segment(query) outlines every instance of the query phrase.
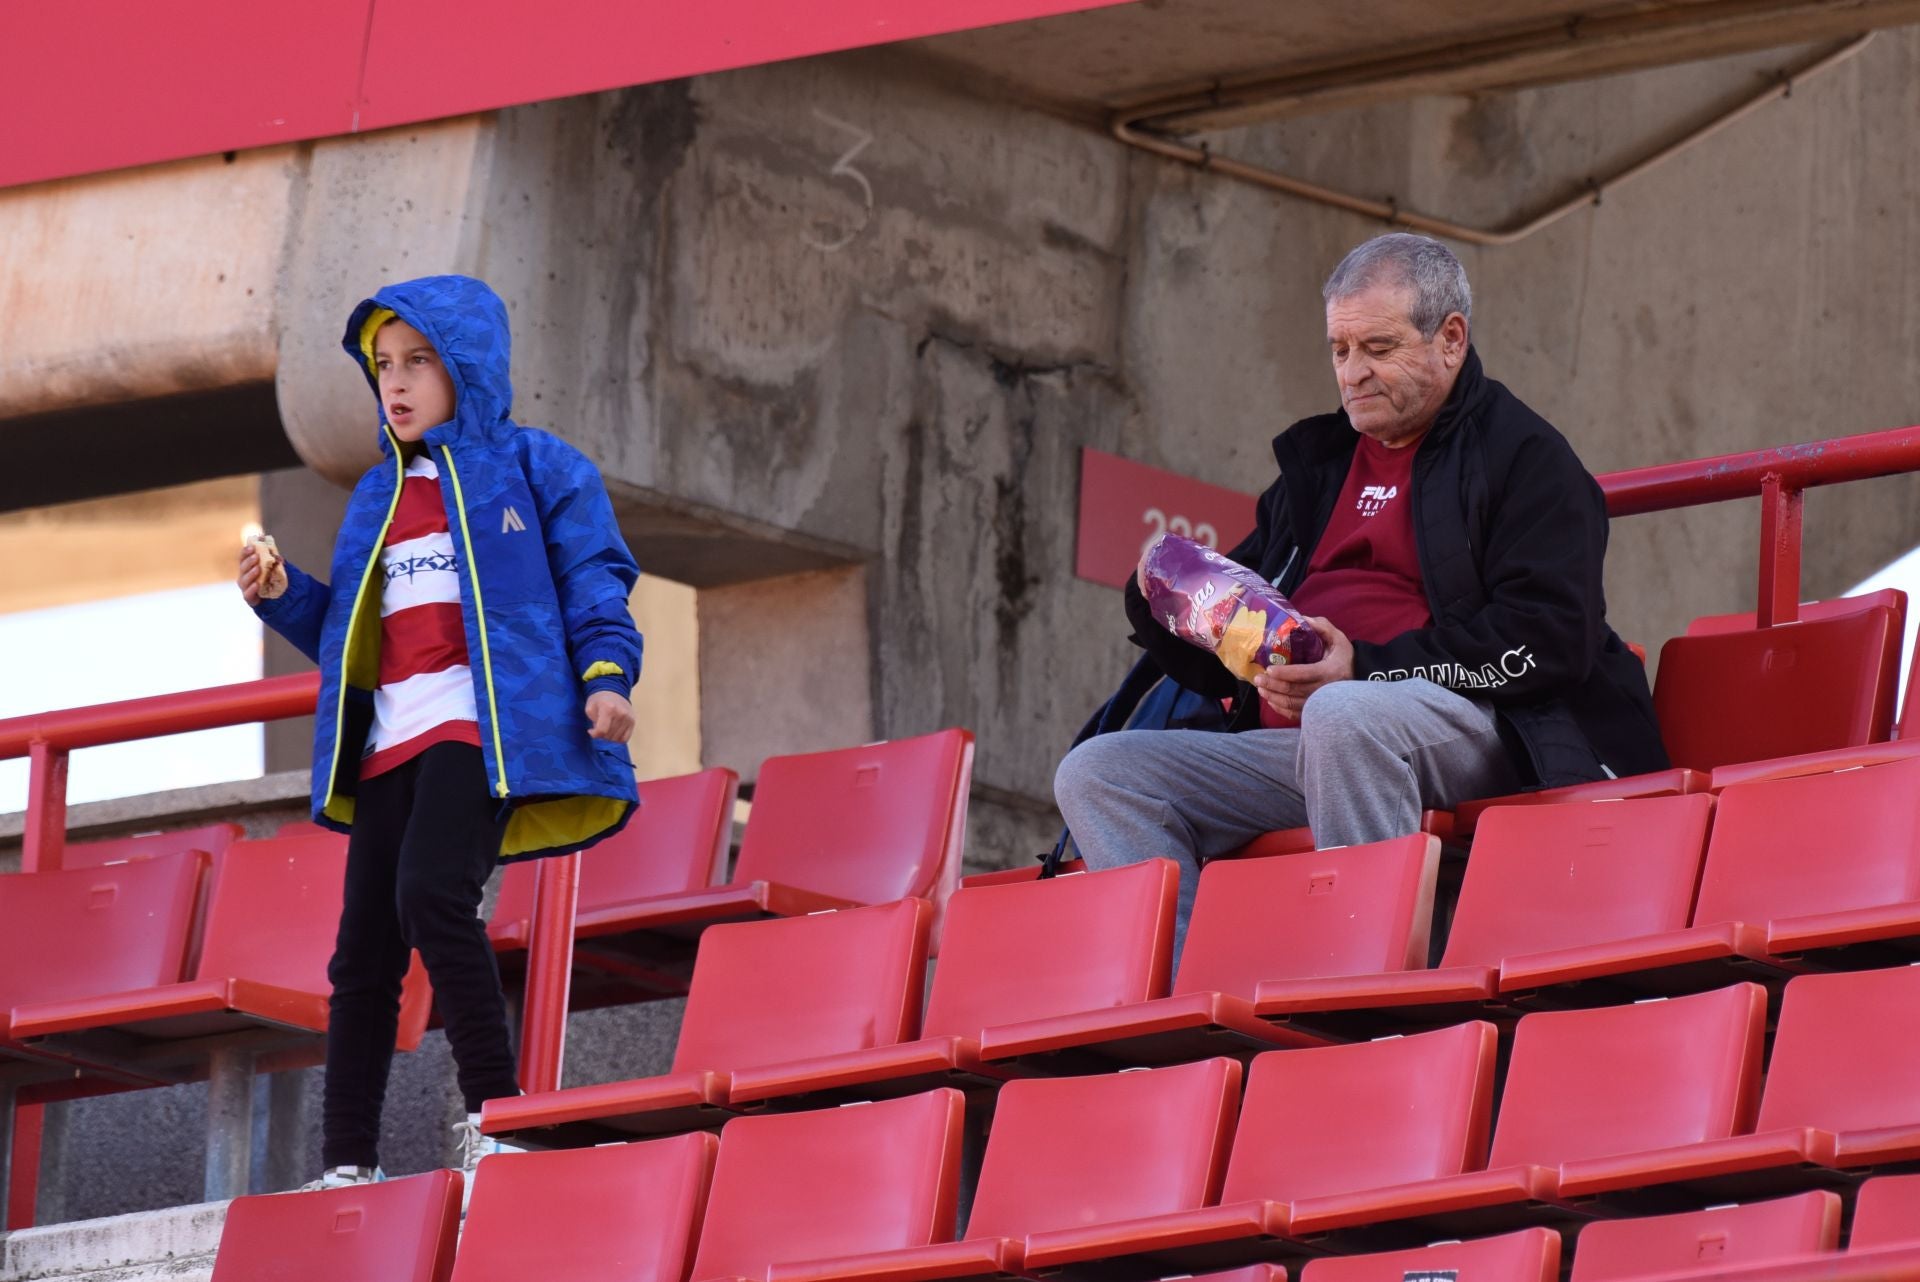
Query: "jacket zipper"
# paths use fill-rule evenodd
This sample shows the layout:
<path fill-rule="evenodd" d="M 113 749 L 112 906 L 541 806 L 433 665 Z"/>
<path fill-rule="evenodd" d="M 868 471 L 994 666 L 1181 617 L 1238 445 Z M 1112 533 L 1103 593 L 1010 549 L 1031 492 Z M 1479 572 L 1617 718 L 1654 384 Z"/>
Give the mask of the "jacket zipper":
<path fill-rule="evenodd" d="M 452 481 L 465 551 L 467 571 L 473 593 L 477 627 L 481 642 L 481 655 L 497 774 L 495 792 L 501 798 L 506 798 L 509 794 L 490 657 L 490 648 L 485 621 L 481 588 L 468 524 L 463 492 L 449 446 L 441 445 L 441 452 Z"/>
<path fill-rule="evenodd" d="M 401 450 L 388 429 L 389 440 L 393 443 L 396 469 L 396 482 L 393 496 L 369 555 L 350 613 L 341 659 L 341 667 L 331 760 L 328 775 L 328 792 L 321 808 L 325 814 L 335 797 L 341 741 L 344 725 L 344 712 L 352 647 L 368 583 L 377 564 L 404 485 L 404 460 Z"/>

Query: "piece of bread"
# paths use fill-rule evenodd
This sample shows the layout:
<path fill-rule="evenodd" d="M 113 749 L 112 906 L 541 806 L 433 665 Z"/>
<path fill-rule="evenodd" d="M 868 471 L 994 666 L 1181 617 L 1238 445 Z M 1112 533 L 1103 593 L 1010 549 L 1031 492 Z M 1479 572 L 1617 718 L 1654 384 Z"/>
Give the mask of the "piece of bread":
<path fill-rule="evenodd" d="M 272 536 L 263 534 L 250 537 L 249 543 L 254 549 L 259 559 L 261 570 L 259 593 L 262 599 L 276 599 L 286 592 L 288 584 L 284 558 L 278 551 L 276 542 Z"/>

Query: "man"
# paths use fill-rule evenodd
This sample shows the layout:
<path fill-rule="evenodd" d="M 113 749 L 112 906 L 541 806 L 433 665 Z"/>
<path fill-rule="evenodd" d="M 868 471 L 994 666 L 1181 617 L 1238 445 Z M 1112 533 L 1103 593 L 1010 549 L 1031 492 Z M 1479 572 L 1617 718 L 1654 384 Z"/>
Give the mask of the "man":
<path fill-rule="evenodd" d="M 1327 336 L 1343 409 L 1297 422 L 1272 443 L 1281 475 L 1259 499 L 1256 530 L 1228 554 L 1285 592 L 1327 643 L 1318 663 L 1272 666 L 1250 685 L 1238 682 L 1212 655 L 1175 637 L 1156 622 L 1136 582 L 1125 589 L 1134 641 L 1179 685 L 1226 703 L 1225 730 L 1126 730 L 1085 739 L 1062 761 L 1055 795 L 1081 856 L 1096 869 L 1162 856 L 1181 864 L 1176 950 L 1183 937 L 1201 864 L 1269 831 L 1310 824 L 1321 848 L 1383 840 L 1417 831 L 1421 811 L 1534 786 L 1555 786 L 1662 769 L 1667 764 L 1642 665 L 1606 623 L 1602 576 L 1608 524 L 1602 491 L 1558 432 L 1484 372 L 1470 342 L 1471 297 L 1464 269 L 1448 248 L 1426 237 L 1393 233 L 1358 246 L 1325 284 Z"/>

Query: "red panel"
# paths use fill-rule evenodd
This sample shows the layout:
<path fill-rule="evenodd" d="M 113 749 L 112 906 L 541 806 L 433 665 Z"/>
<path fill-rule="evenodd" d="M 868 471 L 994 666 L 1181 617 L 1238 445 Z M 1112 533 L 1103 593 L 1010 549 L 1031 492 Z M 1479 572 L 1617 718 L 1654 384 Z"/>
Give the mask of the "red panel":
<path fill-rule="evenodd" d="M 1088 448 L 1083 450 L 1075 575 L 1112 587 L 1121 587 L 1133 574 L 1147 540 L 1168 532 L 1184 535 L 1225 551 L 1239 542 L 1254 528 L 1256 513 L 1255 497 Z"/>
<path fill-rule="evenodd" d="M 1215 990 L 1252 999 L 1261 981 L 1403 970 L 1425 965 L 1439 858 L 1439 841 L 1417 834 L 1366 845 L 1258 859 L 1210 862 L 1201 874 L 1175 990 L 1181 994 Z"/>
<path fill-rule="evenodd" d="M 948 729 L 936 733 L 841 750 L 770 757 L 761 766 L 734 876 L 734 884 L 763 880 L 859 903 L 878 905 L 909 895 L 941 902 L 957 882 L 962 853 L 956 815 L 964 813 L 971 777 L 973 738 L 968 730 Z"/>
<path fill-rule="evenodd" d="M 1849 1251 L 1898 1246 L 1920 1246 L 1920 1175 L 1879 1176 L 1867 1181 L 1860 1187 L 1848 1245 Z"/>
<path fill-rule="evenodd" d="M 361 127 L 374 127 L 651 82 L 1103 6 L 1116 0 L 825 0 L 799 6 L 788 0 L 704 0 L 699 5 L 656 0 L 382 0 L 376 5 L 366 64 L 366 104 Z"/>
<path fill-rule="evenodd" d="M 1254 1059 L 1220 1202 L 1224 1205 L 1253 1200 L 1290 1201 L 1442 1178 L 1481 1167 L 1487 1150 L 1497 1038 L 1493 1025 L 1475 1022 L 1396 1039 L 1264 1054 Z"/>
<path fill-rule="evenodd" d="M 67 844 L 63 854 L 61 866 L 67 868 L 93 867 L 184 851 L 199 850 L 218 857 L 243 834 L 243 829 L 235 823 L 215 823 L 200 827 Z"/>
<path fill-rule="evenodd" d="M 705 1133 L 650 1142 L 546 1153 L 505 1154 L 487 1157 L 480 1163 L 452 1282 L 523 1282 L 530 1278 L 564 1279 L 568 1282 L 682 1282 L 705 1203 L 717 1139 Z"/>
<path fill-rule="evenodd" d="M 1821 1190 L 1775 1200 L 1671 1215 L 1588 1224 L 1579 1233 L 1570 1282 L 1612 1282 L 1617 1279 L 1698 1269 L 1714 1269 L 1779 1260 L 1810 1252 L 1834 1250 L 1838 1244 L 1842 1205 L 1837 1193 Z"/>
<path fill-rule="evenodd" d="M 1920 759 L 1857 770 L 1758 782 L 1728 788 L 1720 797 L 1694 916 L 1695 924 L 1750 923 L 1903 903 L 1920 898 Z"/>
<path fill-rule="evenodd" d="M 8 5 L 5 70 L 0 77 L 0 118 L 15 122 L 0 153 L 0 186 L 349 132 L 354 127 L 357 86 L 371 0 L 312 5 L 263 4 L 253 0 L 197 0 L 193 3 L 128 4 L 121 0 L 75 0 L 63 4 Z M 449 78 L 456 68 L 435 60 Z"/>
<path fill-rule="evenodd" d="M 577 906 L 579 914 L 645 898 L 698 890 L 721 882 L 732 829 L 732 811 L 738 785 L 737 774 L 727 768 L 711 768 L 700 772 L 638 784 L 641 807 L 620 832 L 582 853 Z M 524 861 L 505 868 L 489 929 L 498 946 L 524 946 L 533 911 L 537 862 Z"/>
<path fill-rule="evenodd" d="M 1420 1278 L 1501 1279 L 1505 1282 L 1549 1282 L 1558 1275 L 1560 1237 L 1549 1229 L 1530 1228 L 1500 1237 L 1449 1243 L 1400 1252 L 1311 1260 L 1302 1272 L 1302 1282 L 1408 1282 Z"/>
<path fill-rule="evenodd" d="M 724 1130 L 691 1279 L 763 1278 L 771 1265 L 917 1247 L 951 1240 L 956 1216 L 963 1101 L 958 1090 L 942 1089 L 922 1095 L 847 1108 L 736 1118 Z"/>
<path fill-rule="evenodd" d="M 1000 1089 L 968 1226 L 969 1238 L 1023 1238 L 1029 1234 L 1195 1209 L 1212 1201 L 1218 1190 L 1239 1102 L 1242 1068 L 1235 1060 L 1219 1058 L 1143 1072 L 1010 1082 Z"/>
<path fill-rule="evenodd" d="M 0 118 L 17 123 L 0 154 L 0 186 L 375 128 L 1098 7 L 1114 0 L 828 0 L 801 6 L 778 0 L 706 0 L 699 4 L 605 0 L 391 0 L 295 5 L 228 0 L 142 5 L 103 0 L 9 7 L 6 74 L 0 76 Z"/>
<path fill-rule="evenodd" d="M 1656 1150 L 1736 1135 L 1748 1129 L 1758 1085 L 1767 1004 L 1765 990 L 1756 984 L 1739 984 L 1715 992 L 1648 1004 L 1529 1015 L 1518 1024 L 1488 1167 L 1524 1164 L 1554 1165 L 1581 1158 Z"/>
<path fill-rule="evenodd" d="M 452 1266 L 460 1212 L 462 1177 L 458 1172 L 442 1170 L 402 1179 L 318 1192 L 239 1197 L 228 1208 L 211 1282 L 316 1282 L 320 1279 L 354 1279 L 358 1282 L 445 1282 Z"/>
<path fill-rule="evenodd" d="M 1553 805 L 1498 807 L 1481 821 L 1441 965 L 1499 965 L 1502 959 L 1679 930 L 1687 925 L 1706 844 L 1713 799 L 1702 795 Z"/>

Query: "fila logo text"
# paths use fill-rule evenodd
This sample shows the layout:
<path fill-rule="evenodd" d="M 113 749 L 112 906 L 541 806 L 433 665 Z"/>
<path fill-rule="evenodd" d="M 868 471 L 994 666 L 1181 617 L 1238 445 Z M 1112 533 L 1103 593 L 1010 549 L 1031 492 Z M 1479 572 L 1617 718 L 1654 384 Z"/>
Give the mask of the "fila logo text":
<path fill-rule="evenodd" d="M 1371 517 L 1379 512 L 1399 494 L 1397 486 L 1368 485 L 1363 488 L 1356 502 L 1356 508 L 1363 517 Z"/>

